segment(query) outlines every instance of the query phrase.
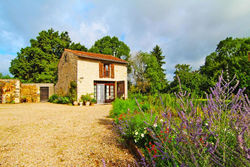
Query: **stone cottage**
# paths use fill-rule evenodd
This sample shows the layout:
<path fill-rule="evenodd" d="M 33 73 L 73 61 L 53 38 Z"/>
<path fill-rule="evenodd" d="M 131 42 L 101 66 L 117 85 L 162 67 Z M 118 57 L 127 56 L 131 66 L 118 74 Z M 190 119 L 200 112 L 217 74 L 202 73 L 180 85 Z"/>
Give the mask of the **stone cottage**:
<path fill-rule="evenodd" d="M 112 101 L 117 97 L 122 98 L 127 98 L 127 66 L 128 62 L 126 61 L 110 55 L 99 54 L 65 49 L 62 55 L 58 65 L 58 81 L 55 87 L 56 94 L 66 95 L 69 93 L 70 83 L 71 81 L 75 81 L 77 84 L 77 100 L 79 101 L 82 95 L 88 94 L 92 94 L 99 104 L 102 103 L 108 103 Z"/>

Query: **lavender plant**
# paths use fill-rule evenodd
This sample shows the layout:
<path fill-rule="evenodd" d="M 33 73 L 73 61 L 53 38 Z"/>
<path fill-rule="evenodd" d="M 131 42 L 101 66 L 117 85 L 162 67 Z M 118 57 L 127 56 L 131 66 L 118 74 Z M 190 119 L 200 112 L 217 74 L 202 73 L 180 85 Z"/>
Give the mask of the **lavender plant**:
<path fill-rule="evenodd" d="M 201 110 L 193 105 L 192 100 L 187 92 L 180 91 L 176 96 L 178 100 L 180 108 L 176 109 L 178 113 L 178 118 L 174 118 L 170 109 L 166 109 L 163 113 L 163 121 L 158 121 L 157 116 L 153 122 L 158 123 L 158 127 L 154 126 L 149 126 L 148 131 L 153 140 L 153 143 L 149 143 L 148 152 L 148 158 L 151 162 L 153 166 L 248 166 L 250 161 L 249 136 L 249 100 L 246 94 L 244 96 L 244 89 L 239 89 L 236 95 L 233 94 L 239 82 L 234 86 L 231 85 L 235 78 L 231 81 L 225 81 L 221 75 L 218 82 L 214 88 L 211 88 L 211 94 L 207 95 L 207 104 L 203 105 Z M 150 125 L 146 122 L 147 125 Z"/>

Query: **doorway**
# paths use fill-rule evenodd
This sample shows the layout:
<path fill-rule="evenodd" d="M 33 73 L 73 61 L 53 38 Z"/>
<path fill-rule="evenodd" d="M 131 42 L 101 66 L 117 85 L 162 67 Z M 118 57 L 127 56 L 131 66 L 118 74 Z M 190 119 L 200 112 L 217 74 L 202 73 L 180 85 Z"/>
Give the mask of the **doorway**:
<path fill-rule="evenodd" d="M 48 101 L 49 97 L 49 87 L 40 87 L 40 101 L 43 102 Z"/>
<path fill-rule="evenodd" d="M 124 81 L 118 81 L 117 84 L 117 97 L 120 98 L 125 98 L 125 85 Z"/>
<path fill-rule="evenodd" d="M 98 104 L 108 103 L 112 102 L 115 98 L 115 82 L 113 81 L 94 81 L 94 97 L 97 101 Z"/>

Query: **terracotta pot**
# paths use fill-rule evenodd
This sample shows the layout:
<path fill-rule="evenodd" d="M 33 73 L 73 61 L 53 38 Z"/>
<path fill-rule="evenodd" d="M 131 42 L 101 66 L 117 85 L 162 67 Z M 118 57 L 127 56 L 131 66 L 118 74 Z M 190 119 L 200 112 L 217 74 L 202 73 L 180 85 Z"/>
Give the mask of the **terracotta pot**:
<path fill-rule="evenodd" d="M 79 105 L 82 106 L 83 104 L 83 102 L 79 102 Z"/>
<path fill-rule="evenodd" d="M 89 106 L 90 104 L 90 102 L 88 101 L 84 103 L 86 104 L 84 105 Z"/>
<path fill-rule="evenodd" d="M 76 102 L 75 100 L 73 103 L 74 106 L 77 106 L 78 104 L 77 100 Z"/>

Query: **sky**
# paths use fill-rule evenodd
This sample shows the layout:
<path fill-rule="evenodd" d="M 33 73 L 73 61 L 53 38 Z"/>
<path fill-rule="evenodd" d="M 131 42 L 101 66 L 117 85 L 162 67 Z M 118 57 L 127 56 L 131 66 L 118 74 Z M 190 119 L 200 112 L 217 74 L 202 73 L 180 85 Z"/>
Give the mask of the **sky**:
<path fill-rule="evenodd" d="M 250 0 L 0 0 L 0 72 L 4 74 L 9 74 L 10 61 L 15 58 L 20 49 L 30 45 L 29 41 L 37 36 L 40 31 L 52 28 L 57 31 L 67 31 L 73 42 L 79 42 L 89 48 L 93 45 L 95 41 L 107 35 L 112 36 L 116 36 L 130 47 L 132 55 L 139 51 L 150 52 L 157 43 L 162 49 L 166 64 L 164 67 L 166 69 L 167 79 L 172 80 L 175 64 L 190 64 L 194 70 L 204 64 L 205 57 L 215 50 L 218 42 L 228 37 L 250 37 Z"/>

